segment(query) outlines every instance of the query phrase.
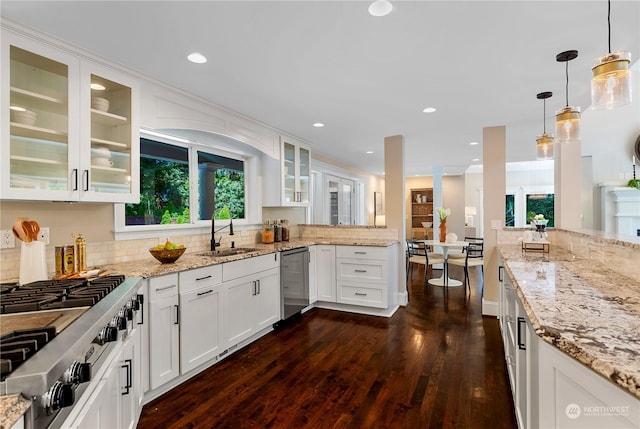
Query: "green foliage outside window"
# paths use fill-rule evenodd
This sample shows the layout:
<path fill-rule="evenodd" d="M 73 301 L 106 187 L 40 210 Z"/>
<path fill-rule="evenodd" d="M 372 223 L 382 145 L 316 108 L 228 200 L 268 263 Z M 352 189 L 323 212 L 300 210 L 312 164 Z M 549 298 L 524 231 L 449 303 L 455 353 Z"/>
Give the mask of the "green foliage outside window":
<path fill-rule="evenodd" d="M 527 195 L 527 201 L 526 205 L 527 213 L 527 223 L 531 223 L 532 218 L 537 214 L 543 214 L 545 219 L 549 220 L 548 221 L 547 227 L 554 227 L 554 194 L 545 194 L 544 198 L 531 198 L 531 195 Z"/>
<path fill-rule="evenodd" d="M 218 169 L 215 173 L 215 219 L 229 219 L 232 217 L 235 219 L 245 218 L 244 208 L 245 192 L 244 174 L 233 170 L 223 169 Z"/>

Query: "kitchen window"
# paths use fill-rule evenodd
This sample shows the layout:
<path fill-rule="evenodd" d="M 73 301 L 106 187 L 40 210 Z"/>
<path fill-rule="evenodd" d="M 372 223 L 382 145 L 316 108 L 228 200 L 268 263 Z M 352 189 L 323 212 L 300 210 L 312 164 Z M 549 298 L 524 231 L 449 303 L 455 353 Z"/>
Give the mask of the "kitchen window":
<path fill-rule="evenodd" d="M 244 219 L 246 202 L 245 161 L 242 156 L 194 144 L 177 144 L 140 138 L 140 202 L 136 204 L 126 204 L 116 208 L 116 230 L 121 232 L 168 228 L 179 229 L 205 225 L 201 220 L 210 220 L 214 212 L 216 219 Z"/>

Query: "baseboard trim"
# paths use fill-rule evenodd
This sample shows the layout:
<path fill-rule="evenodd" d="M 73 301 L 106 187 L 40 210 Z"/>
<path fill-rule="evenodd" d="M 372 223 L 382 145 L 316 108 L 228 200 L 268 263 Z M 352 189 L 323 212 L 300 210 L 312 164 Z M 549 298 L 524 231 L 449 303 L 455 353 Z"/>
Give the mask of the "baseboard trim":
<path fill-rule="evenodd" d="M 482 315 L 485 316 L 493 316 L 497 317 L 499 313 L 499 302 L 485 300 L 483 297 L 482 302 Z"/>

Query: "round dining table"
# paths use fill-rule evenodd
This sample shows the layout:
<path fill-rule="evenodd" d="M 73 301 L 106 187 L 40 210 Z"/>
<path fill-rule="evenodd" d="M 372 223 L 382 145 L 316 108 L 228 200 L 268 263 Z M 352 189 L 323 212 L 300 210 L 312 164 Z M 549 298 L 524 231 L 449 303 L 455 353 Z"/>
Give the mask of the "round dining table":
<path fill-rule="evenodd" d="M 442 276 L 438 278 L 432 278 L 428 280 L 428 283 L 436 286 L 442 286 L 457 287 L 462 286 L 462 282 L 448 277 L 448 266 L 447 262 L 448 258 L 448 252 L 450 248 L 467 248 L 468 242 L 463 241 L 445 242 L 441 242 L 438 240 L 420 240 L 427 246 L 442 247 L 442 252 L 445 262 Z"/>

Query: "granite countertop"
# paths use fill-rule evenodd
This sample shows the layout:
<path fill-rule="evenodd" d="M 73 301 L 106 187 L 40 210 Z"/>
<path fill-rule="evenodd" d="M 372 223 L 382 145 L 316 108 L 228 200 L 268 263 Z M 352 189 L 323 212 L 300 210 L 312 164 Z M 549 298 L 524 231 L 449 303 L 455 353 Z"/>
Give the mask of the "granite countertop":
<path fill-rule="evenodd" d="M 30 401 L 19 394 L 9 395 L 0 397 L 0 428 L 10 428 L 27 412 L 31 405 Z"/>
<path fill-rule="evenodd" d="M 328 239 L 316 238 L 312 240 L 299 239 L 271 244 L 256 244 L 251 246 L 255 251 L 230 256 L 214 257 L 203 255 L 207 251 L 196 251 L 190 254 L 189 249 L 175 263 L 167 264 L 161 264 L 149 254 L 147 259 L 103 265 L 100 268 L 116 274 L 123 274 L 129 277 L 140 277 L 147 278 L 160 276 L 201 267 L 220 264 L 254 257 L 281 251 L 319 244 L 336 245 L 352 245 L 363 246 L 386 247 L 397 243 L 397 241 L 391 240 L 353 239 Z"/>
<path fill-rule="evenodd" d="M 549 253 L 524 253 L 519 245 L 499 245 L 498 249 L 503 258 L 506 271 L 513 281 L 515 289 L 538 336 L 640 399 L 640 283 L 615 271 L 611 267 L 592 260 L 577 257 L 566 250 L 553 246 Z"/>

